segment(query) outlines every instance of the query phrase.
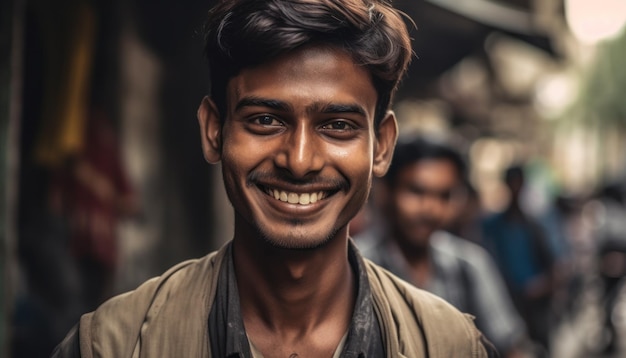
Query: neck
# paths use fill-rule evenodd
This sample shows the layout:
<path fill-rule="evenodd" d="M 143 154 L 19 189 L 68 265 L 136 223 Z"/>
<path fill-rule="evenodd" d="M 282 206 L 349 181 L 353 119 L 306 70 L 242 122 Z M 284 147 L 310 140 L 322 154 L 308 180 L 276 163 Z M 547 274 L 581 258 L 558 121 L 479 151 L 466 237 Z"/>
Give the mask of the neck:
<path fill-rule="evenodd" d="M 396 243 L 397 243 L 410 271 L 411 278 L 414 284 L 419 287 L 425 287 L 430 278 L 431 260 L 430 249 L 428 244 L 422 245 L 415 245 L 406 240 L 396 239 Z M 423 240 L 423 242 L 428 243 L 428 238 L 427 240 Z"/>
<path fill-rule="evenodd" d="M 418 240 L 403 237 L 401 234 L 397 233 L 393 237 L 393 241 L 395 241 L 406 260 L 411 264 L 415 264 L 424 261 L 429 260 L 430 252 L 429 242 L 430 238 L 425 238 Z"/>
<path fill-rule="evenodd" d="M 520 205 L 519 201 L 516 199 L 510 202 L 505 211 L 507 215 L 508 216 L 512 218 L 516 218 L 524 215 Z"/>
<path fill-rule="evenodd" d="M 242 314 L 247 333 L 251 336 L 260 330 L 295 339 L 325 325 L 329 322 L 333 322 L 333 326 L 340 327 L 342 333 L 347 329 L 353 309 L 356 293 L 355 278 L 348 261 L 347 229 L 321 247 L 315 249 L 303 250 L 282 249 L 271 246 L 261 238 L 248 235 L 236 235 L 233 244 L 234 263 L 240 297 Z"/>

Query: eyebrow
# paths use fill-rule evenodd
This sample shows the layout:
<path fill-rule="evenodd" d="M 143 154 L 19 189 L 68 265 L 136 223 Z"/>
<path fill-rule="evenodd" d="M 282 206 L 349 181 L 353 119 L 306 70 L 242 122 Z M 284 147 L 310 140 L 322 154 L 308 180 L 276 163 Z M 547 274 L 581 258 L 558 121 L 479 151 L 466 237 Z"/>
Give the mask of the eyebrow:
<path fill-rule="evenodd" d="M 236 111 L 246 107 L 265 107 L 281 111 L 288 111 L 292 108 L 290 105 L 283 101 L 250 96 L 251 97 L 245 97 L 238 101 L 235 108 Z"/>
<path fill-rule="evenodd" d="M 264 107 L 280 111 L 293 111 L 293 107 L 286 102 L 274 99 L 270 99 L 253 96 L 241 98 L 237 103 L 235 109 L 237 111 L 247 107 Z M 328 114 L 333 113 L 355 113 L 363 116 L 367 115 L 365 110 L 361 105 L 346 103 L 315 103 L 307 108 L 307 112 L 319 112 Z"/>
<path fill-rule="evenodd" d="M 316 104 L 309 109 L 309 111 L 318 111 L 324 113 L 355 113 L 366 117 L 366 112 L 364 108 L 357 104 L 328 103 L 329 104 Z"/>

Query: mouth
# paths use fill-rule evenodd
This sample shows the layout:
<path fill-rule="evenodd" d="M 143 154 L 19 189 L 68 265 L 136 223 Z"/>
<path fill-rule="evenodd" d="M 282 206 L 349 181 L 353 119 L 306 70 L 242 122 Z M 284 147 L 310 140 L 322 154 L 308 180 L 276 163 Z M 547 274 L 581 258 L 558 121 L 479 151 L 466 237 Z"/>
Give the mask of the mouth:
<path fill-rule="evenodd" d="M 302 205 L 309 205 L 325 199 L 333 195 L 338 190 L 332 191 L 324 191 L 302 192 L 301 193 L 266 187 L 260 187 L 265 193 L 276 200 L 287 203 L 291 204 Z"/>
<path fill-rule="evenodd" d="M 428 232 L 430 233 L 435 231 L 442 226 L 430 220 L 422 221 L 421 220 L 416 222 L 412 223 L 411 228 L 412 231 L 421 232 Z"/>

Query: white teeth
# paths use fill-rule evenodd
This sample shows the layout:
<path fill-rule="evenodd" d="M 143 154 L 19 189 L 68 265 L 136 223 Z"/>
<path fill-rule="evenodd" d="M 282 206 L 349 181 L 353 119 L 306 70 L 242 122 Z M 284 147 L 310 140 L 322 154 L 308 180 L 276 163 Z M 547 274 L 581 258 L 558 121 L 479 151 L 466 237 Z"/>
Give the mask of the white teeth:
<path fill-rule="evenodd" d="M 280 191 L 281 190 L 272 189 L 270 193 L 275 199 L 293 204 L 307 205 L 315 203 L 320 200 L 322 200 L 325 196 L 324 192 L 309 193 L 297 194 L 299 193 Z"/>

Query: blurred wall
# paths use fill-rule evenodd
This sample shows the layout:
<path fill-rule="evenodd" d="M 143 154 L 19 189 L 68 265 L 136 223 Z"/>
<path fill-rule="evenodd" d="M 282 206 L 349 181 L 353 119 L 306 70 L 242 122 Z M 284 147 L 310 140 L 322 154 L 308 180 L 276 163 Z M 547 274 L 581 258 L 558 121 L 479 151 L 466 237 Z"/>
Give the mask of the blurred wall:
<path fill-rule="evenodd" d="M 79 308 L 68 307 L 77 295 L 77 272 L 70 259 L 68 221 L 54 213 L 54 186 L 57 175 L 89 145 L 83 132 L 97 116 L 111 125 L 121 156 L 121 164 L 137 199 L 137 211 L 120 220 L 116 233 L 119 246 L 115 280 L 106 295 L 131 289 L 183 259 L 202 256 L 229 239 L 232 231 L 229 206 L 224 195 L 218 168 L 207 164 L 202 156 L 196 110 L 207 89 L 207 71 L 202 51 L 202 24 L 212 1 L 188 1 L 183 4 L 172 1 L 66 0 L 51 2 L 41 0 L 19 1 L 2 2 L 1 62 L 0 115 L 0 172 L 2 179 L 0 226 L 2 234 L 1 286 L 4 300 L 0 314 L 0 329 L 11 326 L 15 356 L 46 356 L 76 320 Z M 20 3 L 25 16 L 17 28 L 23 35 L 20 50 L 9 51 L 14 17 L 11 8 Z M 18 101 L 13 123 L 8 121 L 9 88 L 23 100 Z M 11 226 L 15 228 L 14 253 L 7 249 L 6 232 Z M 14 270 L 17 274 L 7 285 L 5 266 L 15 258 Z M 11 55 L 20 58 L 18 69 L 9 70 Z M 23 85 L 9 84 L 9 74 L 23 78 Z M 15 205 L 5 210 L 8 191 L 15 196 Z M 11 173 L 7 168 L 9 157 L 20 164 Z M 15 178 L 13 191 L 3 180 L 11 175 Z M 15 126 L 13 135 L 7 130 L 9 123 Z M 8 340 L 1 347 L 8 351 Z"/>
<path fill-rule="evenodd" d="M 9 321 L 12 314 L 14 289 L 16 228 L 15 217 L 17 177 L 18 155 L 17 148 L 17 139 L 19 108 L 18 104 L 20 100 L 19 91 L 21 87 L 21 54 L 24 1 L 16 0 L 9 0 L 0 3 L 0 356 L 9 357 L 11 332 Z"/>

